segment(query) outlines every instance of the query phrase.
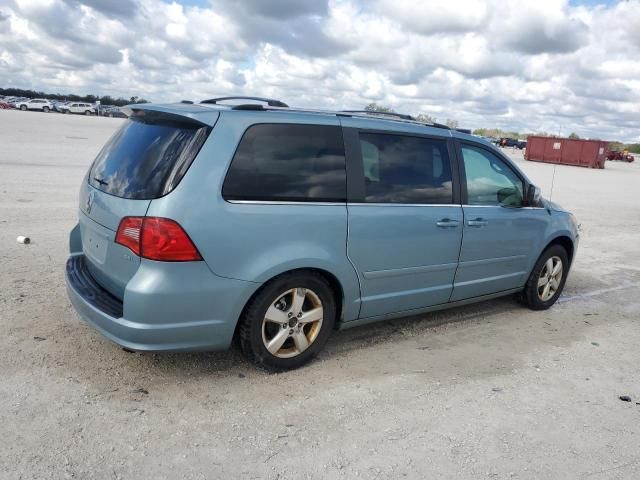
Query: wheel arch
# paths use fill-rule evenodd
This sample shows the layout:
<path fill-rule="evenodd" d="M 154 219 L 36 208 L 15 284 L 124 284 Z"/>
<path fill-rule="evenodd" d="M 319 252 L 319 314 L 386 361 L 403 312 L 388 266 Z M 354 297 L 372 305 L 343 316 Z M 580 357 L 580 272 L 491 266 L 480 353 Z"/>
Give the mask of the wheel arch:
<path fill-rule="evenodd" d="M 240 320 L 250 302 L 268 285 L 282 276 L 297 273 L 313 273 L 321 276 L 326 280 L 334 294 L 336 305 L 336 323 L 335 327 L 337 330 L 342 315 L 344 311 L 345 294 L 343 285 L 335 274 L 323 268 L 311 267 L 304 267 L 287 270 L 272 276 L 261 284 L 246 301 L 239 314 L 236 324 L 233 337 L 237 339 L 240 322 Z"/>
<path fill-rule="evenodd" d="M 575 246 L 573 240 L 567 235 L 559 235 L 548 242 L 543 250 L 543 252 L 551 246 L 555 245 L 559 245 L 563 247 L 567 253 L 569 260 L 569 265 L 571 265 L 574 257 L 575 250 Z"/>

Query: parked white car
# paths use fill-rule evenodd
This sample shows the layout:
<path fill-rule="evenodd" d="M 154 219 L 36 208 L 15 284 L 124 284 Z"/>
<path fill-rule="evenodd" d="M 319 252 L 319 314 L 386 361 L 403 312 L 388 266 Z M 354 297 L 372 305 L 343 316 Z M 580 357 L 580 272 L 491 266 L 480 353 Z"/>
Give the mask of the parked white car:
<path fill-rule="evenodd" d="M 95 114 L 96 110 L 95 106 L 89 103 L 75 102 L 70 102 L 65 106 L 61 106 L 61 111 L 66 114 L 71 113 L 90 115 Z"/>
<path fill-rule="evenodd" d="M 32 99 L 24 101 L 18 102 L 15 104 L 15 108 L 25 111 L 28 110 L 39 110 L 44 112 L 48 112 L 53 109 L 51 102 L 45 99 Z"/>

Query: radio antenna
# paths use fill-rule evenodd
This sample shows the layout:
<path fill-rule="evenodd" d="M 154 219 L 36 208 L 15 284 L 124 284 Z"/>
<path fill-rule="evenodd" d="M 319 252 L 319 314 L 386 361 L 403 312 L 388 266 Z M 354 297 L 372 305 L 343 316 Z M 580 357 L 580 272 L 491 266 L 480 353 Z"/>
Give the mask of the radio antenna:
<path fill-rule="evenodd" d="M 551 202 L 553 193 L 555 178 L 556 170 L 556 166 L 554 163 L 553 170 L 552 179 L 550 193 L 549 199 Z"/>

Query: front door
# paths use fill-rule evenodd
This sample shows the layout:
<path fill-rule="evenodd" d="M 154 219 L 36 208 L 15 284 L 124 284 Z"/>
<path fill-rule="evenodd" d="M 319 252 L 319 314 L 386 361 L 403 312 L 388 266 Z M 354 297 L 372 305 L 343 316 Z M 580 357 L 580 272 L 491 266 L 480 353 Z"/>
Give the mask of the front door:
<path fill-rule="evenodd" d="M 488 148 L 461 143 L 462 162 L 464 226 L 462 246 L 451 302 L 521 287 L 525 284 L 531 263 L 531 255 L 536 254 L 549 221 L 548 212 L 543 208 L 524 207 L 524 182 L 518 173 Z"/>
<path fill-rule="evenodd" d="M 354 147 L 351 152 L 357 161 L 357 168 L 351 168 L 348 181 L 359 183 L 361 195 L 355 199 L 351 196 L 348 205 L 348 257 L 356 268 L 361 284 L 361 318 L 376 316 L 446 303 L 451 295 L 461 242 L 463 214 L 454 191 L 457 186 L 456 175 L 452 174 L 452 145 L 442 138 L 351 130 Z"/>

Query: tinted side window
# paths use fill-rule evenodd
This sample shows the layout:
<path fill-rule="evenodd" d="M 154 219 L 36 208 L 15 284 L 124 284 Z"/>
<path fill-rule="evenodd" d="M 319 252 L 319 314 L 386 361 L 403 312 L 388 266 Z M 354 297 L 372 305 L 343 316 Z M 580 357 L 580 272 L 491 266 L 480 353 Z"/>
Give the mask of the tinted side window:
<path fill-rule="evenodd" d="M 365 203 L 407 203 L 430 204 L 447 204 L 453 202 L 453 193 L 451 167 L 445 140 L 440 140 L 389 134 L 360 133 L 360 141 L 365 181 Z"/>
<path fill-rule="evenodd" d="M 244 134 L 232 161 L 224 183 L 222 193 L 224 198 L 230 200 L 319 201 L 346 201 L 346 173 L 343 138 L 341 128 L 336 126 L 279 124 L 261 124 L 250 127 Z"/>
<path fill-rule="evenodd" d="M 462 149 L 466 178 L 468 205 L 500 205 L 514 207 L 520 207 L 523 203 L 523 194 L 524 188 L 522 180 L 500 159 L 495 155 L 483 149 L 463 144 Z"/>

